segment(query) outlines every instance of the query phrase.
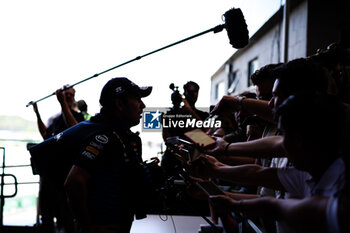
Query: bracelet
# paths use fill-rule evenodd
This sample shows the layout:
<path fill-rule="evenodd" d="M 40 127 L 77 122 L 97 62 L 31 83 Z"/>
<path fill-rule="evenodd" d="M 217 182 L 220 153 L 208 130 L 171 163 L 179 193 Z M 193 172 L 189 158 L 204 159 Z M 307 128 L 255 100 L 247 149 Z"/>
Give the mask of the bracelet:
<path fill-rule="evenodd" d="M 227 143 L 227 145 L 225 147 L 224 151 L 224 155 L 227 155 L 228 148 L 231 143 Z"/>

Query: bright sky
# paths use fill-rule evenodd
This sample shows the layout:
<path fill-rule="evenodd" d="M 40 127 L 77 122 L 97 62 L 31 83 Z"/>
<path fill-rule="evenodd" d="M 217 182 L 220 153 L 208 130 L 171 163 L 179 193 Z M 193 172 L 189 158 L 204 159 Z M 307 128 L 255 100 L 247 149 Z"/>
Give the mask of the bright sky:
<path fill-rule="evenodd" d="M 58 1 L 36 0 L 0 1 L 0 28 L 1 32 L 0 43 L 0 84 L 0 115 L 19 115 L 27 119 L 36 120 L 31 107 L 24 107 L 29 101 L 39 99 L 53 92 L 65 84 L 72 84 L 139 56 L 169 44 L 206 30 L 222 23 L 222 14 L 232 7 L 238 7 L 242 9 L 251 36 L 280 6 L 280 0 L 238 0 L 234 1 L 220 0 L 180 0 L 176 1 L 156 0 L 130 0 L 126 1 L 104 0 L 97 1 L 87 0 L 64 0 Z M 143 100 L 148 107 L 166 107 L 171 105 L 169 84 L 173 82 L 180 87 L 188 80 L 196 81 L 201 87 L 197 106 L 208 107 L 210 92 L 210 77 L 235 51 L 230 45 L 225 31 L 217 34 L 210 33 L 144 58 L 76 86 L 76 100 L 85 99 L 89 107 L 89 112 L 93 114 L 99 111 L 98 101 L 101 88 L 109 79 L 119 76 L 126 76 L 139 85 L 153 85 L 154 89 L 152 95 Z M 44 120 L 60 110 L 55 96 L 37 104 Z"/>

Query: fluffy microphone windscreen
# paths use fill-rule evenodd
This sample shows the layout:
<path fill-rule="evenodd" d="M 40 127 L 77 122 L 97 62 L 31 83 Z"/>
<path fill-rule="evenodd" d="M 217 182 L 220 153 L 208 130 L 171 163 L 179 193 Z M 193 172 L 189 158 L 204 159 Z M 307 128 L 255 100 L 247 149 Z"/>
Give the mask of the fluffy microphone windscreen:
<path fill-rule="evenodd" d="M 233 47 L 238 49 L 241 48 L 245 47 L 248 43 L 249 37 L 248 33 L 249 34 L 245 20 L 242 12 L 240 8 L 233 8 L 224 13 L 225 25 L 226 30 L 229 38 L 230 43 Z"/>

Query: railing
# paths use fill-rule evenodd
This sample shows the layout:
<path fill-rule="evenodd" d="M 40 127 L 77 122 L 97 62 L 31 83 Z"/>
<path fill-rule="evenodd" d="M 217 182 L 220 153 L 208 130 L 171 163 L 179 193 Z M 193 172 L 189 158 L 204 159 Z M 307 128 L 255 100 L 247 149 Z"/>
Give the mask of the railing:
<path fill-rule="evenodd" d="M 14 175 L 10 174 L 5 174 L 5 149 L 4 147 L 0 147 L 0 148 L 3 152 L 3 156 L 2 173 L 0 174 L 1 176 L 1 184 L 0 189 L 1 187 L 0 198 L 0 227 L 4 226 L 3 225 L 3 209 L 5 204 L 4 202 L 5 198 L 8 198 L 16 196 L 17 192 L 17 179 Z M 4 195 L 5 177 L 6 176 L 13 177 L 14 181 L 15 190 L 13 194 L 9 195 Z"/>
<path fill-rule="evenodd" d="M 1 182 L 0 186 L 1 190 L 0 195 L 0 233 L 2 228 L 6 229 L 5 228 L 9 226 L 4 226 L 4 210 L 5 198 L 7 204 L 9 203 L 8 199 L 13 198 L 10 202 L 15 202 L 12 200 L 19 197 L 15 197 L 17 196 L 19 190 L 24 191 L 29 189 L 21 189 L 21 186 L 26 185 L 38 185 L 40 181 L 19 181 L 23 179 L 19 178 L 18 181 L 16 176 L 20 177 L 20 175 L 16 175 L 16 172 L 21 169 L 27 169 L 30 174 L 24 177 L 34 179 L 35 178 L 39 179 L 39 176 L 32 176 L 32 170 L 30 164 L 17 164 L 18 159 L 13 159 L 17 156 L 20 156 L 16 153 L 8 153 L 8 149 L 6 146 L 6 151 L 8 154 L 8 159 L 12 160 L 12 164 L 11 162 L 6 165 L 5 160 L 5 147 L 0 146 L 0 151 L 1 149 L 3 153 L 2 160 L 2 165 L 0 166 L 1 172 Z M 24 143 L 19 147 L 23 148 L 24 157 L 29 160 L 30 156 L 27 152 L 28 147 L 30 147 L 32 141 L 26 140 L 18 140 L 4 139 L 0 139 L 0 142 L 4 141 L 12 143 Z M 250 227 L 250 232 L 261 233 L 260 229 L 251 221 L 247 220 L 247 226 L 244 227 Z M 39 216 L 36 208 L 35 212 L 30 212 L 31 217 L 32 216 L 36 218 L 33 221 L 33 225 L 39 223 Z M 5 191 L 9 186 L 13 186 L 13 192 L 7 194 Z M 18 217 L 17 213 L 13 215 L 16 221 Z M 26 225 L 19 221 L 18 220 L 17 224 Z M 12 165 L 13 161 L 17 161 L 15 165 Z M 243 232 L 242 231 L 242 223 L 239 232 Z M 12 181 L 7 179 L 4 178 L 12 178 Z M 9 174 L 13 172 L 15 174 Z M 24 160 L 19 159 L 20 161 Z"/>
<path fill-rule="evenodd" d="M 4 210 L 6 209 L 5 202 L 6 201 L 7 209 L 13 210 L 13 209 L 18 210 L 24 204 L 21 202 L 26 202 L 24 197 L 18 197 L 14 199 L 9 202 L 6 200 L 14 197 L 18 194 L 19 188 L 23 185 L 37 185 L 34 190 L 38 190 L 39 181 L 35 177 L 31 177 L 31 167 L 30 163 L 26 164 L 18 164 L 17 165 L 18 161 L 23 161 L 23 156 L 29 160 L 29 154 L 23 154 L 27 151 L 29 142 L 33 142 L 28 140 L 4 139 L 0 139 L 0 141 L 5 141 L 5 144 L 18 143 L 23 144 L 23 149 L 20 145 L 21 152 L 19 158 L 13 158 L 19 155 L 16 153 L 11 155 L 9 159 L 13 161 L 8 166 L 6 161 L 6 151 L 8 154 L 7 145 L 0 147 L 0 150 L 2 150 L 2 159 L 0 178 L 1 176 L 0 191 L 0 230 L 4 225 Z M 18 182 L 17 175 L 16 173 L 22 174 L 22 177 L 30 178 L 32 180 L 26 181 Z M 36 218 L 33 223 L 33 225 L 38 223 L 38 214 L 36 209 L 36 212 L 30 213 L 37 217 Z M 18 144 L 14 146 L 9 146 L 10 149 L 17 148 Z M 37 195 L 34 197 L 29 197 L 35 201 L 36 201 Z M 23 189 L 20 191 L 25 191 L 32 190 L 32 188 L 28 189 Z M 17 214 L 16 210 L 13 219 L 17 218 Z M 21 225 L 21 222 L 16 223 Z M 5 147 L 7 148 L 5 153 Z M 10 207 L 12 203 L 12 209 Z M 23 168 L 25 170 L 23 173 Z M 30 173 L 30 175 L 27 174 Z"/>

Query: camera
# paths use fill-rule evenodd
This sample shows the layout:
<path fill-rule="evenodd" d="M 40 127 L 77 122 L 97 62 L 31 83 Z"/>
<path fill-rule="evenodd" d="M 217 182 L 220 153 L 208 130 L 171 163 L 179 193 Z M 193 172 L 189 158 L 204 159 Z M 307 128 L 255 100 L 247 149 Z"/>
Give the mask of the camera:
<path fill-rule="evenodd" d="M 192 142 L 182 139 L 177 136 L 166 138 L 165 143 L 167 147 L 167 159 L 170 160 L 170 168 L 164 167 L 164 156 L 162 162 L 162 172 L 161 176 L 163 177 L 162 182 L 159 183 L 157 190 L 158 194 L 150 209 L 150 213 L 157 214 L 181 215 L 196 216 L 200 215 L 207 216 L 210 214 L 209 209 L 207 204 L 207 200 L 199 200 L 187 193 L 187 186 L 189 182 L 193 182 L 190 176 L 188 163 L 194 157 L 197 150 Z M 196 161 L 195 163 L 200 161 Z"/>
<path fill-rule="evenodd" d="M 173 105 L 173 109 L 179 109 L 180 107 L 180 105 L 182 101 L 182 97 L 178 89 L 178 86 L 175 86 L 174 82 L 173 84 L 172 82 L 169 86 L 169 88 L 174 92 L 171 95 L 171 100 Z"/>
<path fill-rule="evenodd" d="M 198 158 L 200 153 L 197 148 L 193 145 L 193 143 L 182 139 L 177 136 L 173 136 L 175 137 L 168 137 L 166 140 L 166 145 L 169 149 L 172 155 L 180 162 L 183 167 L 179 169 L 181 173 L 182 172 L 184 167 L 186 167 L 187 163 L 187 162 L 196 160 L 194 158 Z"/>

